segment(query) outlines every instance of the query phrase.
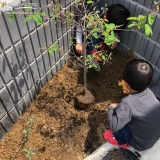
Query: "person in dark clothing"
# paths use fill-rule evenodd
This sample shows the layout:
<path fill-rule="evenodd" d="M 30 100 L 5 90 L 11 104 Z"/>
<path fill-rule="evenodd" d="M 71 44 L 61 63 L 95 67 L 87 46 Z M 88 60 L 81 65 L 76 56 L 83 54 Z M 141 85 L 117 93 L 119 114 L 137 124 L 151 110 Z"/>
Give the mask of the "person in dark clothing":
<path fill-rule="evenodd" d="M 106 7 L 108 8 L 104 11 L 99 8 L 101 7 L 97 7 L 97 10 L 101 12 L 99 12 L 99 17 L 102 18 L 106 19 L 110 22 L 107 23 L 113 23 L 117 26 L 121 26 L 117 29 L 125 29 L 126 26 L 128 22 L 127 18 L 131 15 L 130 14 L 129 10 L 122 5 L 120 4 L 113 4 L 113 5 Z M 97 67 L 91 67 L 97 71 L 100 71 L 100 67 L 99 62 L 102 61 L 102 57 L 103 53 L 99 51 L 103 51 L 110 48 L 108 47 L 104 41 L 104 36 L 100 35 L 102 34 L 101 32 L 97 32 L 98 38 L 95 38 L 93 35 L 90 40 L 86 41 L 88 42 L 87 47 L 87 53 L 93 56 L 94 57 L 92 63 L 97 65 L 95 66 Z M 82 31 L 80 26 L 77 26 L 76 29 L 76 43 L 75 47 L 76 53 L 78 53 L 80 56 L 82 53 L 82 46 L 83 40 L 82 35 Z M 117 40 L 115 40 L 113 44 L 109 47 L 112 49 L 114 49 L 117 45 Z M 118 39 L 118 33 L 122 30 L 116 30 L 114 31 L 115 37 L 115 39 Z M 99 45 L 100 47 L 95 49 L 95 45 L 96 46 Z"/>
<path fill-rule="evenodd" d="M 107 19 L 110 22 L 108 23 L 113 23 L 118 26 L 121 26 L 117 29 L 125 29 L 127 25 L 128 21 L 127 19 L 130 15 L 130 14 L 129 10 L 122 5 L 120 4 L 114 4 L 112 5 L 107 7 L 107 12 L 102 13 L 102 11 L 101 9 L 97 9 L 100 11 L 99 14 L 100 17 L 103 18 Z M 76 29 L 76 44 L 75 48 L 78 53 L 81 54 L 82 52 L 82 33 L 81 28 L 77 26 Z M 87 47 L 87 51 L 93 53 L 95 49 L 94 50 L 94 46 L 100 43 L 104 43 L 104 39 L 101 37 L 98 38 L 92 37 L 90 45 Z M 112 44 L 111 48 L 115 48 L 117 46 L 117 42 L 113 43 L 115 44 Z M 117 38 L 118 38 L 118 34 L 120 30 L 118 30 L 114 32 Z M 104 47 L 103 45 L 102 50 Z"/>
<path fill-rule="evenodd" d="M 128 90 L 128 95 L 121 100 L 119 104 L 115 103 L 111 104 L 108 108 L 108 112 L 107 119 L 111 130 L 106 130 L 104 135 L 105 140 L 111 139 L 110 138 L 108 133 L 113 134 L 113 142 L 115 145 L 117 140 L 117 144 L 121 146 L 125 144 L 129 144 L 134 148 L 139 151 L 143 151 L 151 148 L 156 142 L 160 136 L 160 103 L 153 93 L 148 87 L 148 86 L 152 80 L 153 74 L 153 68 L 149 62 L 141 59 L 136 59 L 129 61 L 126 65 L 123 70 L 123 89 Z"/>

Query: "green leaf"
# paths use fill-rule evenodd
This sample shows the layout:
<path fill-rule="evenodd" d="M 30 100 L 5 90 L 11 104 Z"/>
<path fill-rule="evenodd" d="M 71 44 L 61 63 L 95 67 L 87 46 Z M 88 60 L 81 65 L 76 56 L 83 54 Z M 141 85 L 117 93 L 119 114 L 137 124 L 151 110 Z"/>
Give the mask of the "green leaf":
<path fill-rule="evenodd" d="M 156 5 L 160 2 L 158 1 L 159 2 L 154 1 L 155 6 Z"/>
<path fill-rule="evenodd" d="M 142 24 L 144 25 L 146 23 L 147 17 L 144 17 L 141 21 Z"/>
<path fill-rule="evenodd" d="M 105 55 L 102 55 L 102 59 L 105 61 L 107 59 Z"/>
<path fill-rule="evenodd" d="M 128 17 L 127 20 L 132 20 L 130 21 L 134 20 L 132 21 L 137 20 L 138 20 L 138 17 Z"/>
<path fill-rule="evenodd" d="M 155 18 L 153 14 L 149 14 L 148 17 L 148 22 L 151 26 L 154 22 Z"/>
<path fill-rule="evenodd" d="M 6 6 L 6 2 L 4 1 L 5 2 L 1 2 L 1 8 L 4 8 Z"/>
<path fill-rule="evenodd" d="M 115 28 L 115 24 L 113 23 L 109 23 L 111 24 L 105 24 L 105 27 L 108 29 L 113 30 Z"/>
<path fill-rule="evenodd" d="M 86 59 L 86 63 L 89 62 L 91 62 L 91 60 L 92 59 L 88 58 Z"/>
<path fill-rule="evenodd" d="M 136 24 L 131 24 L 127 26 L 129 27 L 127 28 L 131 28 L 138 25 Z"/>
<path fill-rule="evenodd" d="M 70 14 L 71 17 L 74 17 L 75 14 L 72 12 Z"/>
<path fill-rule="evenodd" d="M 68 19 L 67 22 L 67 23 L 69 26 L 72 25 L 73 21 L 72 19 Z"/>
<path fill-rule="evenodd" d="M 92 59 L 92 56 L 91 55 L 87 55 L 88 60 L 89 59 Z"/>
<path fill-rule="evenodd" d="M 108 34 L 105 38 L 105 43 L 108 45 L 110 45 L 114 43 L 115 37 L 114 32 L 112 30 L 109 36 Z"/>
<path fill-rule="evenodd" d="M 89 59 L 86 59 L 86 63 L 90 61 Z"/>
<path fill-rule="evenodd" d="M 41 15 L 41 17 L 45 16 L 45 12 L 43 12 L 39 15 Z"/>
<path fill-rule="evenodd" d="M 103 31 L 102 34 L 103 35 L 105 36 L 109 34 L 110 30 L 108 29 L 107 29 Z"/>
<path fill-rule="evenodd" d="M 48 49 L 49 54 L 53 54 L 54 52 L 52 48 Z"/>
<path fill-rule="evenodd" d="M 119 39 L 115 37 L 115 41 L 114 39 L 115 42 L 120 42 L 120 40 Z"/>
<path fill-rule="evenodd" d="M 92 0 L 87 0 L 87 4 L 91 4 L 94 3 Z"/>
<path fill-rule="evenodd" d="M 93 37 L 98 38 L 100 37 L 98 35 L 97 32 L 94 32 L 92 35 Z"/>
<path fill-rule="evenodd" d="M 52 46 L 53 51 L 57 51 L 58 49 L 57 44 L 55 43 L 53 43 Z"/>
<path fill-rule="evenodd" d="M 95 62 L 92 67 L 97 68 L 98 66 Z"/>
<path fill-rule="evenodd" d="M 100 44 L 96 45 L 95 44 L 94 48 L 97 49 L 101 46 L 98 45 Z"/>
<path fill-rule="evenodd" d="M 67 17 L 71 14 L 70 13 L 69 11 L 66 11 L 66 15 Z"/>
<path fill-rule="evenodd" d="M 87 24 L 87 28 L 90 28 L 92 26 L 91 22 L 88 22 Z"/>
<path fill-rule="evenodd" d="M 59 16 L 56 14 L 50 14 L 51 17 L 56 18 Z"/>
<path fill-rule="evenodd" d="M 145 34 L 147 37 L 153 34 L 152 29 L 149 24 L 145 24 Z"/>
<path fill-rule="evenodd" d="M 89 64 L 89 68 L 92 68 L 94 66 L 91 64 Z"/>
<path fill-rule="evenodd" d="M 143 15 L 139 15 L 138 17 L 138 21 L 140 21 L 144 19 L 146 17 Z"/>
<path fill-rule="evenodd" d="M 28 22 L 31 18 L 32 20 L 32 15 L 27 16 L 25 19 L 24 17 L 24 21 L 25 23 Z"/>
<path fill-rule="evenodd" d="M 22 152 L 28 153 L 28 150 L 26 149 L 22 149 Z"/>
<path fill-rule="evenodd" d="M 101 12 L 97 10 L 95 13 L 97 14 Z"/>
<path fill-rule="evenodd" d="M 36 12 L 33 16 L 34 21 L 38 24 L 43 24 L 43 22 L 42 17 L 41 17 L 39 12 Z"/>
<path fill-rule="evenodd" d="M 97 27 L 93 28 L 90 32 L 92 33 L 97 32 L 103 30 L 99 27 Z"/>
<path fill-rule="evenodd" d="M 104 10 L 104 7 L 101 7 L 101 10 Z"/>
<path fill-rule="evenodd" d="M 23 7 L 27 7 L 25 8 L 25 12 L 27 12 L 31 11 L 33 7 L 29 4 L 27 4 Z"/>
<path fill-rule="evenodd" d="M 140 21 L 137 25 L 138 29 L 142 28 L 142 23 Z"/>
<path fill-rule="evenodd" d="M 12 21 L 14 17 L 15 12 L 16 11 L 12 10 L 9 15 L 9 20 Z"/>

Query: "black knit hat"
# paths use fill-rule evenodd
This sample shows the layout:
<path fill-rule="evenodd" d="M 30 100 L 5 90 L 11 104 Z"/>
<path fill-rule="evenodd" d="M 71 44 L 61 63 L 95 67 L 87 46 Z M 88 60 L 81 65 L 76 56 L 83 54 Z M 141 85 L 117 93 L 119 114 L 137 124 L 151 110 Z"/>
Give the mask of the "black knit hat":
<path fill-rule="evenodd" d="M 122 5 L 120 4 L 113 4 L 115 5 L 110 5 L 112 6 L 108 7 L 107 16 L 107 18 L 109 22 L 110 23 L 114 23 L 116 25 L 124 25 L 119 28 L 120 29 L 124 29 L 126 26 L 128 22 L 127 19 L 130 15 L 130 14 L 129 10 Z"/>

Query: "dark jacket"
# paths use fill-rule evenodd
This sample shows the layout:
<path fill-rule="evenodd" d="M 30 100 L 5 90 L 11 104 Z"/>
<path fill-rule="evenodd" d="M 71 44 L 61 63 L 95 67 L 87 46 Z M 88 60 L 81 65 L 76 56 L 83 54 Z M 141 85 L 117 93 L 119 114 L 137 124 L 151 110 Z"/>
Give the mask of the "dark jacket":
<path fill-rule="evenodd" d="M 121 129 L 127 124 L 130 130 L 132 135 L 131 140 L 131 146 L 136 149 L 140 151 L 142 151 L 151 148 L 156 142 L 159 139 L 160 135 L 160 103 L 155 96 L 152 91 L 148 88 L 146 90 L 140 93 L 132 94 L 129 95 L 122 99 L 118 106 L 115 109 L 111 106 L 109 107 L 108 116 L 107 118 L 111 129 L 115 132 Z"/>

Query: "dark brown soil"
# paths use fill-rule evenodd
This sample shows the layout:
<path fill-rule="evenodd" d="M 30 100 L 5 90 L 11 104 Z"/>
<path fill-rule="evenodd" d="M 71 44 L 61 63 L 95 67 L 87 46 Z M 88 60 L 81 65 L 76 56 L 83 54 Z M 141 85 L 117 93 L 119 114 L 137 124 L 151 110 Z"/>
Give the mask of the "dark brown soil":
<path fill-rule="evenodd" d="M 124 65 L 130 60 L 134 58 L 133 54 L 131 51 L 124 53 L 115 50 L 109 63 L 101 66 L 101 71 L 97 72 L 92 69 L 89 69 L 87 77 L 88 84 L 87 87 L 89 91 L 95 96 L 95 102 L 93 106 L 87 110 L 80 110 L 75 107 L 75 96 L 83 91 L 83 70 L 76 70 L 75 68 L 65 65 L 41 90 L 37 96 L 35 101 L 32 102 L 23 116 L 21 116 L 10 132 L 0 144 L 0 160 L 11 160 L 15 156 L 14 160 L 25 160 L 26 156 L 21 150 L 25 148 L 34 148 L 35 154 L 31 155 L 32 160 L 81 160 L 84 158 L 104 143 L 103 134 L 108 127 L 106 120 L 107 111 L 107 107 L 110 103 L 119 102 L 123 95 L 121 87 L 118 86 L 118 82 L 121 78 L 121 72 Z M 23 131 L 27 125 L 28 117 L 33 118 L 34 114 L 36 116 L 36 120 L 27 141 L 21 146 L 22 141 L 24 140 L 23 135 Z"/>

